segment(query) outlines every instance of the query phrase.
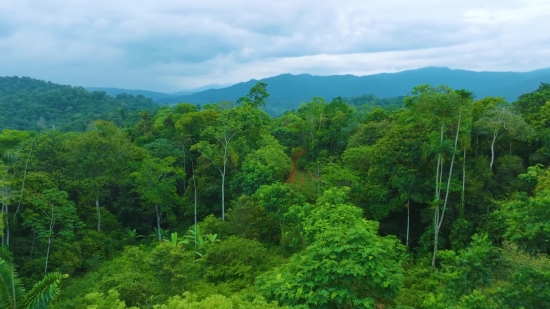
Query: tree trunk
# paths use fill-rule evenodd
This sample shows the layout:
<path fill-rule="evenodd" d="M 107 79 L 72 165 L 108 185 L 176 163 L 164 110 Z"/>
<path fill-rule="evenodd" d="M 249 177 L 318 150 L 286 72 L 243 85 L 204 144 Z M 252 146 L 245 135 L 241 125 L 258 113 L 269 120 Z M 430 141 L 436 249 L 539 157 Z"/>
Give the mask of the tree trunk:
<path fill-rule="evenodd" d="M 33 231 L 33 238 L 31 246 L 30 256 L 28 257 L 32 258 L 33 254 L 35 241 L 36 237 L 36 231 Z"/>
<path fill-rule="evenodd" d="M 52 237 L 48 238 L 48 241 L 47 252 L 45 266 L 45 274 L 47 274 L 47 273 L 49 258 L 51 243 L 51 238 Z"/>
<path fill-rule="evenodd" d="M 99 200 L 99 190 L 100 189 L 96 188 L 96 200 L 95 200 L 97 216 L 97 231 L 100 232 L 101 232 L 101 214 Z"/>
<path fill-rule="evenodd" d="M 491 146 L 491 155 L 490 168 L 492 171 L 492 167 L 494 162 L 494 146 L 496 139 L 498 135 L 498 130 L 497 128 L 494 132 L 492 141 Z"/>
<path fill-rule="evenodd" d="M 409 241 L 409 237 L 410 219 L 410 199 L 408 199 L 407 206 L 407 224 L 406 241 L 406 245 L 408 248 Z"/>
<path fill-rule="evenodd" d="M 28 167 L 29 162 L 32 154 L 34 143 L 34 139 L 31 143 L 31 147 L 26 161 L 24 173 L 22 183 L 21 191 L 19 200 L 17 208 L 15 213 L 14 218 L 15 220 L 15 217 L 18 213 L 20 209 L 21 204 L 24 193 L 25 183 Z"/>
<path fill-rule="evenodd" d="M 449 173 L 447 182 L 446 193 L 443 208 L 441 212 L 441 216 L 439 216 L 439 206 L 437 209 L 437 219 L 434 225 L 435 232 L 434 239 L 434 251 L 432 261 L 432 267 L 435 267 L 436 258 L 437 252 L 438 236 L 444 217 L 446 209 L 448 203 L 448 199 L 453 168 L 454 163 L 455 159 L 458 142 L 461 120 L 461 112 L 459 116 L 456 134 L 455 137 L 454 149 L 450 165 Z"/>
<path fill-rule="evenodd" d="M 222 207 L 222 221 L 225 221 L 225 180 L 226 172 L 228 144 L 227 141 L 224 147 L 223 167 L 222 178 L 222 201 L 221 199 Z"/>
<path fill-rule="evenodd" d="M 51 245 L 53 232 L 54 222 L 54 208 L 52 204 L 51 208 L 50 225 L 49 230 L 50 234 L 48 238 L 48 242 L 46 259 L 45 268 L 45 274 L 47 274 L 48 265 L 50 252 Z"/>
<path fill-rule="evenodd" d="M 193 161 L 191 161 L 192 167 L 193 178 L 194 194 L 194 234 L 195 252 L 197 252 L 197 189 L 195 176 L 194 169 Z"/>
<path fill-rule="evenodd" d="M 2 245 L 3 247 L 6 243 L 6 240 L 5 235 L 6 235 L 5 231 L 7 227 L 7 222 L 6 224 L 7 219 L 7 215 L 6 196 L 6 189 L 5 184 L 2 188 L 2 195 L 1 218 L 3 222 L 2 223 L 3 228 L 2 229 Z"/>
<path fill-rule="evenodd" d="M 158 240 L 159 242 L 162 241 L 162 237 L 160 225 L 161 219 L 160 217 L 159 206 L 160 205 L 156 204 L 155 207 L 157 223 L 157 230 Z"/>

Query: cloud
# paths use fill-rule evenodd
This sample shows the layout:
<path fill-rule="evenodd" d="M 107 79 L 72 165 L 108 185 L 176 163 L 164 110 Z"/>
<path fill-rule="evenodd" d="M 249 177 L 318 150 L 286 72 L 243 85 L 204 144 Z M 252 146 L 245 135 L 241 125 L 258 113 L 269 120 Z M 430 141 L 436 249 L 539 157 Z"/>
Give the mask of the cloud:
<path fill-rule="evenodd" d="M 550 23 L 545 12 L 550 12 L 550 2 L 538 0 L 479 1 L 467 0 L 451 2 L 440 0 L 420 0 L 416 1 L 394 0 L 302 1 L 188 0 L 138 0 L 130 2 L 121 0 L 29 0 L 25 1 L 2 1 L 0 7 L 0 75 L 25 75 L 72 85 L 138 88 L 162 91 L 175 91 L 214 83 L 227 84 L 284 73 L 337 74 L 366 74 L 397 71 L 432 65 L 478 70 L 506 70 L 523 71 L 550 66 L 550 37 L 544 29 L 550 29 Z"/>

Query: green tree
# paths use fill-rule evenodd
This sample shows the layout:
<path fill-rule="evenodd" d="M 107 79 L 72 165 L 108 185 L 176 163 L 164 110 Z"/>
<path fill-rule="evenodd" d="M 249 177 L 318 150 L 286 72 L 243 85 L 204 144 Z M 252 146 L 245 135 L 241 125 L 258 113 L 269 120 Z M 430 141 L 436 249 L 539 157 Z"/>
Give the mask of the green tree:
<path fill-rule="evenodd" d="M 59 236 L 69 239 L 73 238 L 78 229 L 83 228 L 83 223 L 79 220 L 74 203 L 68 199 L 68 194 L 64 191 L 60 191 L 56 188 L 52 188 L 44 191 L 41 195 L 33 197 L 33 207 L 26 210 L 24 214 L 24 226 L 30 227 L 38 236 L 39 239 L 44 239 L 47 244 L 47 251 L 44 272 L 47 273 L 52 241 Z"/>
<path fill-rule="evenodd" d="M 125 167 L 124 163 L 129 159 L 130 144 L 125 134 L 118 128 L 113 123 L 101 121 L 97 121 L 89 127 L 88 131 L 71 140 L 68 140 L 65 146 L 68 151 L 66 160 L 68 163 L 78 184 L 93 193 L 95 204 L 97 219 L 97 231 L 101 231 L 101 217 L 100 198 L 102 191 L 107 184 L 114 182 L 116 178 L 120 176 Z"/>
<path fill-rule="evenodd" d="M 248 195 L 252 195 L 261 185 L 268 185 L 280 181 L 284 181 L 288 176 L 293 166 L 291 160 L 284 151 L 284 147 L 280 145 L 276 139 L 269 135 L 265 135 L 260 141 L 261 147 L 257 150 L 247 155 L 242 165 L 240 170 L 234 177 L 231 183 L 234 192 L 241 193 Z"/>
<path fill-rule="evenodd" d="M 238 159 L 232 142 L 236 134 L 242 130 L 242 123 L 238 120 L 238 115 L 234 108 L 223 112 L 219 122 L 216 126 L 210 126 L 203 132 L 202 136 L 212 139 L 216 142 L 212 143 L 206 140 L 203 140 L 192 146 L 191 149 L 197 151 L 213 165 L 219 172 L 221 176 L 221 195 L 222 219 L 225 220 L 225 185 L 228 166 L 229 162 L 236 164 Z"/>
<path fill-rule="evenodd" d="M 236 104 L 248 104 L 256 108 L 265 107 L 266 103 L 265 101 L 270 95 L 267 90 L 267 84 L 263 82 L 259 82 L 251 88 L 247 96 L 239 98 Z"/>
<path fill-rule="evenodd" d="M 288 263 L 259 277 L 258 286 L 261 292 L 269 299 L 278 300 L 281 304 L 309 308 L 335 308 L 358 307 L 374 308 L 375 304 L 391 304 L 401 286 L 403 279 L 401 263 L 403 258 L 404 248 L 395 237 L 381 237 L 377 234 L 378 222 L 363 220 L 361 209 L 346 203 L 348 189 L 329 189 L 317 202 L 317 207 L 312 210 L 310 215 L 304 218 L 303 227 L 305 237 L 309 244 L 305 250 L 291 257 Z"/>
<path fill-rule="evenodd" d="M 158 240 L 162 242 L 161 227 L 161 217 L 162 207 L 170 205 L 176 202 L 177 198 L 175 183 L 177 179 L 185 177 L 184 173 L 174 167 L 175 158 L 169 156 L 163 159 L 152 157 L 145 158 L 142 162 L 138 171 L 131 174 L 131 176 L 134 180 L 134 190 L 139 194 L 141 199 L 147 204 L 154 206 L 156 217 Z"/>

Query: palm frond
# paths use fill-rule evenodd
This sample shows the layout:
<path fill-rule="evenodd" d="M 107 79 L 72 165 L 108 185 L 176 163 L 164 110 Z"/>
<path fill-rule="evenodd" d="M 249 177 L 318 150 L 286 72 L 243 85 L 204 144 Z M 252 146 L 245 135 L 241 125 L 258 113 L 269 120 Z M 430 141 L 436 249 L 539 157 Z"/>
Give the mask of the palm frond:
<path fill-rule="evenodd" d="M 29 291 L 25 297 L 24 304 L 22 308 L 31 309 L 46 309 L 55 297 L 59 292 L 58 286 L 63 278 L 68 277 L 57 272 L 47 274 L 45 278 L 35 284 L 35 286 Z"/>
<path fill-rule="evenodd" d="M 24 298 L 24 289 L 12 265 L 11 265 L 5 261 L 0 259 L 0 309 L 4 309 L 17 308 L 23 302 Z"/>

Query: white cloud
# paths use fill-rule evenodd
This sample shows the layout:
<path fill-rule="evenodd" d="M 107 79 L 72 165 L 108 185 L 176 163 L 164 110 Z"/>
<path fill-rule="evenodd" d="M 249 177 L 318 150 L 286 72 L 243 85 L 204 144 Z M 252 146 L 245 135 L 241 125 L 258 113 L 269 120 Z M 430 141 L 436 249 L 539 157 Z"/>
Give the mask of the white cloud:
<path fill-rule="evenodd" d="M 366 74 L 416 68 L 430 65 L 479 70 L 508 70 L 523 71 L 550 66 L 550 37 L 544 29 L 550 29 L 550 22 L 546 12 L 550 12 L 550 2 L 541 0 L 475 1 L 418 0 L 413 2 L 404 0 L 293 1 L 289 0 L 269 1 L 221 0 L 185 1 L 121 0 L 22 0 L 0 2 L 0 75 L 26 75 L 62 83 L 89 86 L 107 86 L 172 91 L 215 83 L 231 83 L 283 73 L 340 74 Z"/>

